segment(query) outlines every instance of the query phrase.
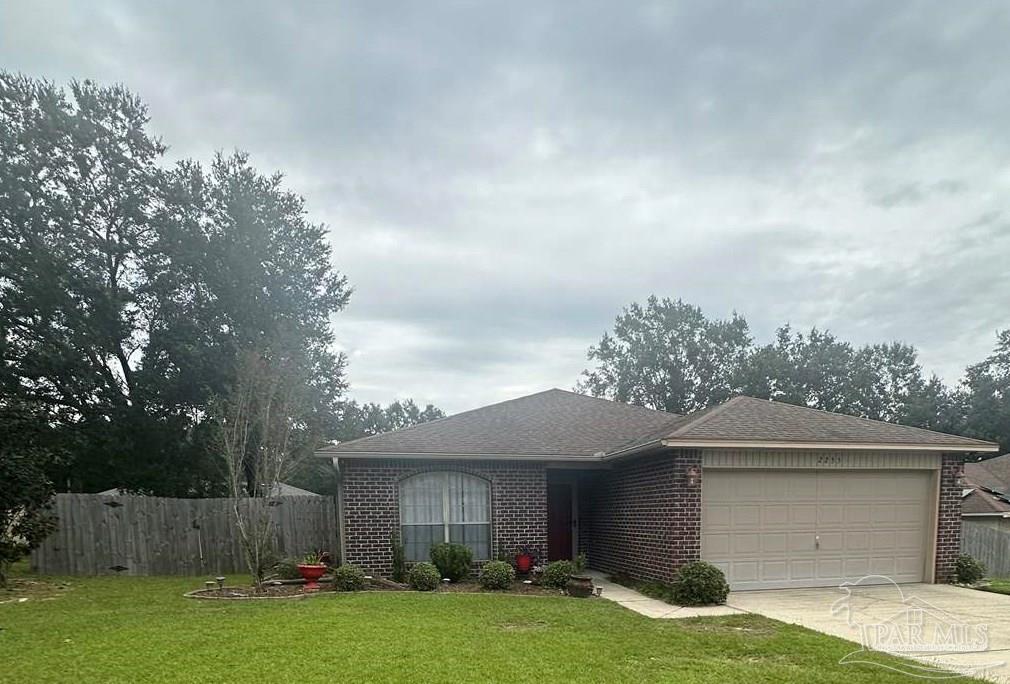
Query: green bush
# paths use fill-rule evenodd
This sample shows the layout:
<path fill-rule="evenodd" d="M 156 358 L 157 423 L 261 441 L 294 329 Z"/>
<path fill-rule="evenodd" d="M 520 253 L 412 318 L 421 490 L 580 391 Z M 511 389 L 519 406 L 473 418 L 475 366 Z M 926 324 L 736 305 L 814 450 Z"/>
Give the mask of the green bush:
<path fill-rule="evenodd" d="M 333 580 L 334 588 L 338 591 L 359 591 L 365 588 L 365 575 L 362 569 L 353 565 L 346 564 L 340 566 L 333 571 Z"/>
<path fill-rule="evenodd" d="M 479 579 L 479 581 L 482 587 L 489 590 L 501 590 L 510 588 L 516 577 L 515 570 L 511 564 L 503 561 L 492 561 L 483 566 Z"/>
<path fill-rule="evenodd" d="M 574 567 L 571 561 L 564 560 L 560 560 L 549 563 L 544 570 L 541 579 L 541 583 L 543 586 L 560 589 L 564 589 L 568 581 L 574 573 Z"/>
<path fill-rule="evenodd" d="M 436 589 L 441 581 L 441 577 L 437 568 L 430 563 L 423 562 L 413 565 L 408 573 L 408 582 L 411 587 L 418 591 L 432 591 Z"/>
<path fill-rule="evenodd" d="M 442 543 L 432 546 L 430 553 L 431 561 L 441 574 L 442 578 L 447 578 L 452 582 L 458 582 L 469 575 L 472 563 L 472 552 L 466 545 L 449 543 Z"/>
<path fill-rule="evenodd" d="M 682 566 L 679 570 L 672 586 L 673 590 L 673 598 L 676 604 L 688 606 L 724 604 L 729 590 L 723 571 L 713 565 L 704 561 L 696 561 Z"/>
<path fill-rule="evenodd" d="M 960 555 L 955 564 L 956 575 L 958 583 L 965 584 L 974 584 L 980 581 L 984 578 L 986 572 L 986 568 L 984 564 L 969 555 Z"/>
<path fill-rule="evenodd" d="M 288 580 L 293 579 L 299 579 L 301 576 L 297 566 L 300 562 L 300 559 L 288 557 L 279 560 L 273 565 L 272 572 L 275 577 Z"/>

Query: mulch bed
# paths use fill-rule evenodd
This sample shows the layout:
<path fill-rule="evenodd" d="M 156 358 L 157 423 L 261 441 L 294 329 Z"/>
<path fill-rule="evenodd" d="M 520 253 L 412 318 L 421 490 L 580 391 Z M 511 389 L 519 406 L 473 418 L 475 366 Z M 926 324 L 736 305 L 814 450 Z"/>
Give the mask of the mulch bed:
<path fill-rule="evenodd" d="M 289 580 L 280 582 L 268 582 L 258 591 L 252 586 L 241 587 L 227 586 L 221 589 L 216 588 L 207 588 L 188 592 L 185 596 L 191 598 L 217 600 L 297 599 L 327 594 L 336 593 L 330 581 L 320 581 L 320 589 L 316 592 L 305 592 L 303 580 Z M 521 582 L 515 582 L 509 590 L 487 591 L 474 581 L 466 581 L 458 583 L 443 583 L 434 593 L 483 593 L 555 596 L 563 594 L 560 590 Z M 369 579 L 365 591 L 411 591 L 409 586 L 381 578 L 373 578 Z"/>

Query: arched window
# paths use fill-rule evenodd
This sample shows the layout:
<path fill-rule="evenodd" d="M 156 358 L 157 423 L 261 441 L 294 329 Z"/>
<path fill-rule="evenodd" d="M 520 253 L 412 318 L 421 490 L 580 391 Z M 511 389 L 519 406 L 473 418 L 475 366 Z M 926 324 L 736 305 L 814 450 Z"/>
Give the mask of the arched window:
<path fill-rule="evenodd" d="M 437 543 L 448 542 L 465 544 L 472 550 L 474 560 L 489 560 L 491 547 L 491 511 L 489 483 L 481 478 L 458 472 L 428 472 L 409 477 L 402 482 L 400 488 L 400 515 L 405 556 L 408 561 L 428 561 L 431 546 Z"/>

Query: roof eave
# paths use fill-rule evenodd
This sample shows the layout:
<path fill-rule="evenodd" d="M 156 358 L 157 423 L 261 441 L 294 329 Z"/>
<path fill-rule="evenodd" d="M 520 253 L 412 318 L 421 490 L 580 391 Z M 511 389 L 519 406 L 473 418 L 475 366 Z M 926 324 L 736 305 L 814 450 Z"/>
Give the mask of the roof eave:
<path fill-rule="evenodd" d="M 596 463 L 601 461 L 601 455 L 530 454 L 473 453 L 457 453 L 417 452 L 413 453 L 397 452 L 364 452 L 329 450 L 315 451 L 315 457 L 326 458 L 373 459 L 412 459 L 419 460 L 428 459 L 451 460 L 506 460 L 575 462 Z"/>
<path fill-rule="evenodd" d="M 664 439 L 661 444 L 666 447 L 685 448 L 740 448 L 845 450 L 906 451 L 971 452 L 995 452 L 1000 450 L 999 445 L 988 443 L 980 443 L 976 445 L 901 444 L 881 443 L 812 442 L 742 440 L 702 440 L 680 439 Z"/>

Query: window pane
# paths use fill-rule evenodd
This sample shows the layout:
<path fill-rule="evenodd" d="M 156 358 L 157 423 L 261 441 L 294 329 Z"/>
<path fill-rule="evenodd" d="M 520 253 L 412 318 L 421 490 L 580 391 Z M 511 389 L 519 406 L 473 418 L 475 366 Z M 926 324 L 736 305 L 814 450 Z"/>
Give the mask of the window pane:
<path fill-rule="evenodd" d="M 406 561 L 430 561 L 430 549 L 433 544 L 440 543 L 444 540 L 444 528 L 443 525 L 407 525 L 402 528 L 403 542 Z"/>
<path fill-rule="evenodd" d="M 470 548 L 476 561 L 490 560 L 490 524 L 451 524 L 449 529 L 451 542 L 464 544 Z"/>
<path fill-rule="evenodd" d="M 401 523 L 407 525 L 443 523 L 443 493 L 444 479 L 441 473 L 426 473 L 408 478 L 401 483 Z"/>
<path fill-rule="evenodd" d="M 489 483 L 481 478 L 461 473 L 446 473 L 449 496 L 449 522 L 463 522 L 486 523 L 490 522 L 490 490 Z"/>

